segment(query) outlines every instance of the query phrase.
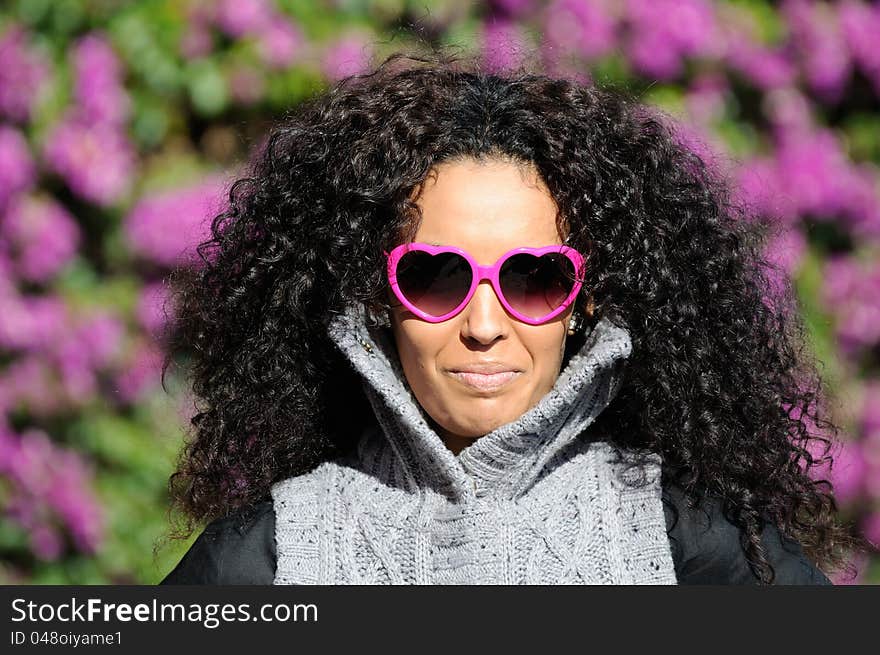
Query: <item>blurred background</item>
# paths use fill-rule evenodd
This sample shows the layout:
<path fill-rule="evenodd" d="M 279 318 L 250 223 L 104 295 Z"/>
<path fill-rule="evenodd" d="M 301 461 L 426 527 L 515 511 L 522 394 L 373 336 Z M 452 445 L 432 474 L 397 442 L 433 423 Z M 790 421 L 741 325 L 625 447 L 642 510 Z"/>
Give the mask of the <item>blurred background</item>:
<path fill-rule="evenodd" d="M 880 93 L 880 3 L 856 0 L 838 2 L 739 0 L 6 0 L 0 14 L 0 584 L 156 584 L 176 563 L 191 542 L 174 542 L 153 555 L 154 542 L 166 531 L 167 485 L 192 407 L 181 381 L 167 377 L 168 393 L 161 388 L 156 336 L 163 323 L 163 281 L 173 266 L 187 262 L 248 153 L 260 145 L 271 123 L 304 98 L 402 48 L 418 49 L 418 43 L 445 44 L 479 55 L 492 70 L 516 66 L 526 50 L 537 49 L 546 72 L 626 87 L 676 118 L 683 139 L 735 179 L 739 196 L 781 229 L 769 252 L 794 283 L 817 358 L 822 361 L 845 441 L 830 476 L 843 511 L 873 542 L 880 542 Z M 855 561 L 859 583 L 880 583 L 879 554 Z"/>

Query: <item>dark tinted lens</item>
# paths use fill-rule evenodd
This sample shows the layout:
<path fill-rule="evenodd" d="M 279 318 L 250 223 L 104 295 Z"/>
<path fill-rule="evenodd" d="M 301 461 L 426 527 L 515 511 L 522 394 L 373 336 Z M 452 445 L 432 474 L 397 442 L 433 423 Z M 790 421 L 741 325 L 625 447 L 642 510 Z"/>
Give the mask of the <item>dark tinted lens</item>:
<path fill-rule="evenodd" d="M 541 318 L 559 307 L 571 292 L 575 281 L 575 269 L 570 259 L 560 253 L 548 253 L 538 257 L 522 253 L 508 258 L 502 266 L 499 277 L 502 291 L 508 303 L 517 311 L 533 319 Z"/>
<path fill-rule="evenodd" d="M 406 299 L 421 310 L 433 316 L 445 315 L 457 307 L 465 297 L 470 288 L 472 280 L 472 269 L 464 258 L 454 253 L 444 253 L 433 255 L 423 251 L 409 251 L 398 261 L 396 277 L 399 287 Z"/>

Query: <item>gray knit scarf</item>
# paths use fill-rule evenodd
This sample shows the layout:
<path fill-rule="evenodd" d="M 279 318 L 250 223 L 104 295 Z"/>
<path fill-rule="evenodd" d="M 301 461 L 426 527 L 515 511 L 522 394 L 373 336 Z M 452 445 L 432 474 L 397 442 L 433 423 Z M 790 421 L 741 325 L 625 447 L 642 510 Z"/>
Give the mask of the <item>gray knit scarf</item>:
<path fill-rule="evenodd" d="M 635 478 L 614 457 L 610 443 L 586 439 L 585 430 L 614 397 L 620 385 L 622 366 L 632 350 L 628 332 L 602 318 L 561 372 L 552 390 L 519 418 L 479 438 L 456 455 L 446 447 L 407 385 L 390 331 L 367 327 L 363 307 L 357 304 L 331 322 L 327 333 L 363 379 L 363 387 L 381 427 L 365 427 L 354 455 L 324 463 L 311 472 L 277 482 L 271 489 L 276 517 L 276 584 L 676 584 L 661 499 L 659 455 L 654 454 L 645 469 L 647 486 L 626 485 Z"/>

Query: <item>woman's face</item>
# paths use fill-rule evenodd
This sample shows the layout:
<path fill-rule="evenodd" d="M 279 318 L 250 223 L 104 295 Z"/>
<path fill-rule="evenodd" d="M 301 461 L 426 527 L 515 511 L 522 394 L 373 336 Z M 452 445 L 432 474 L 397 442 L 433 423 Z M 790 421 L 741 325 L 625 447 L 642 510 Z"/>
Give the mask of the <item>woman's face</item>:
<path fill-rule="evenodd" d="M 535 326 L 518 321 L 507 314 L 488 281 L 481 282 L 468 305 L 456 317 L 434 324 L 420 319 L 398 304 L 391 313 L 391 321 L 399 356 L 410 388 L 425 411 L 434 421 L 447 445 L 455 454 L 479 437 L 516 419 L 532 407 L 553 387 L 560 371 L 571 309 L 548 323 Z M 469 160 L 440 164 L 426 182 L 419 203 L 423 217 L 414 241 L 462 247 L 481 265 L 491 265 L 508 250 L 521 246 L 534 247 L 562 244 L 555 222 L 556 205 L 536 171 L 525 172 L 513 164 L 494 160 L 487 164 Z M 486 362 L 497 363 L 514 372 L 500 387 L 485 388 L 490 376 L 464 375 L 455 372 Z"/>

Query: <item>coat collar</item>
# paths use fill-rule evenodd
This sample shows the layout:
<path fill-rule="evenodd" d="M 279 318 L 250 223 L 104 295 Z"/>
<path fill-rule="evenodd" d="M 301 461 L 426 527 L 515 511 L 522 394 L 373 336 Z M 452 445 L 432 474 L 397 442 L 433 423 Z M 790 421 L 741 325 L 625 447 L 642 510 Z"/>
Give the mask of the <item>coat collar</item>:
<path fill-rule="evenodd" d="M 584 344 L 569 360 L 551 390 L 533 407 L 516 419 L 477 439 L 456 456 L 447 448 L 412 393 L 406 381 L 390 329 L 368 327 L 363 306 L 358 302 L 332 318 L 328 327 L 328 335 L 362 378 L 363 387 L 385 436 L 402 464 L 412 486 L 418 488 L 429 487 L 453 500 L 490 496 L 511 499 L 521 496 L 535 483 L 546 465 L 587 428 L 615 396 L 621 383 L 623 363 L 629 357 L 632 347 L 629 333 L 606 318 L 601 319 L 588 335 Z"/>

